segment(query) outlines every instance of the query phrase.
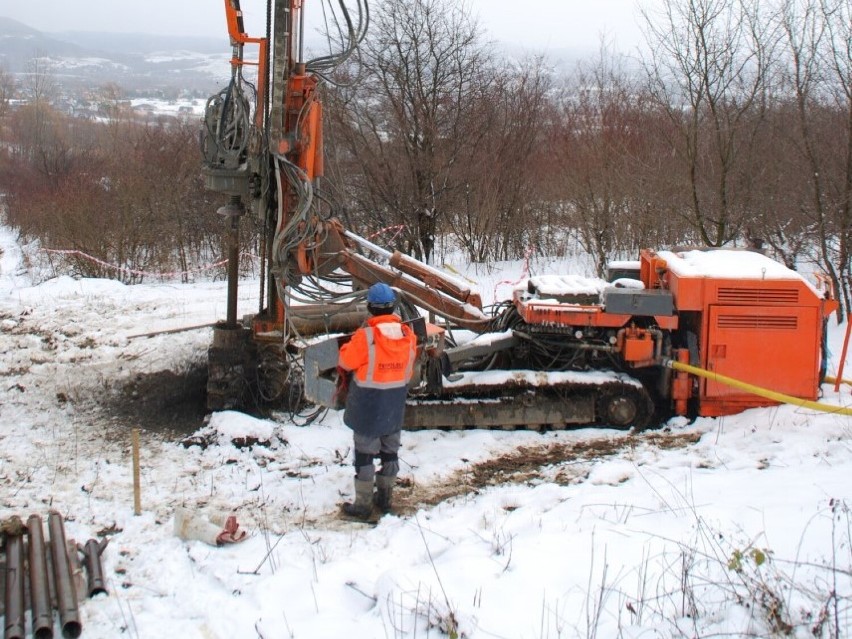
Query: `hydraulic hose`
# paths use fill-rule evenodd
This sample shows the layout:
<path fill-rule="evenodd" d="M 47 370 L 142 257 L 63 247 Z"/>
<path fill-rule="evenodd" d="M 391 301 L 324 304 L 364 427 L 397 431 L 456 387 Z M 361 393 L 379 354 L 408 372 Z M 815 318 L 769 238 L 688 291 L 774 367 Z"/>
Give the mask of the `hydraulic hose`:
<path fill-rule="evenodd" d="M 833 376 L 828 376 L 828 375 L 824 377 L 824 382 L 833 384 L 837 382 L 837 378 Z M 852 386 L 852 380 L 844 378 L 840 380 L 841 384 Z"/>
<path fill-rule="evenodd" d="M 852 408 L 830 405 L 803 399 L 767 389 L 698 367 L 668 359 L 663 361 L 667 367 L 694 375 L 749 392 L 755 395 L 776 401 L 828 413 L 841 415 L 852 416 Z"/>

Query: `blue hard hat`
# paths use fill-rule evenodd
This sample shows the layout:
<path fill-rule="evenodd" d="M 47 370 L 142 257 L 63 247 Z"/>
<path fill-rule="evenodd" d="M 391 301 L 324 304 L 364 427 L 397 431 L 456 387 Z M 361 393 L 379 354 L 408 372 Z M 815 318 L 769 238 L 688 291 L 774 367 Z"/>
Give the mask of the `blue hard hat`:
<path fill-rule="evenodd" d="M 383 306 L 393 305 L 396 300 L 396 295 L 392 288 L 386 284 L 382 283 L 376 283 L 369 288 L 367 296 L 367 302 L 372 305 Z"/>

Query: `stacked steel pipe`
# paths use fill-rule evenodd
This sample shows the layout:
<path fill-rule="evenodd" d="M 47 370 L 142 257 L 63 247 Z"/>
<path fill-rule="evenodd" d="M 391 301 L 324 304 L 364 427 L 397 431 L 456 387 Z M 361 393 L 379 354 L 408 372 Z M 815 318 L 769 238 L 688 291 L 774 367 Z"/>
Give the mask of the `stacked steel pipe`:
<path fill-rule="evenodd" d="M 12 518 L 5 532 L 5 610 L 4 639 L 26 639 L 26 613 L 28 600 L 31 613 L 32 639 L 54 639 L 53 608 L 58 610 L 61 636 L 67 639 L 77 639 L 82 633 L 77 591 L 62 516 L 57 512 L 51 511 L 48 518 L 49 541 L 45 541 L 42 519 L 37 515 L 30 515 L 25 529 L 19 518 Z M 100 558 L 107 544 L 107 539 L 99 542 L 91 538 L 84 546 L 77 546 L 82 555 L 87 575 L 87 593 L 89 597 L 107 592 L 105 579 Z"/>
<path fill-rule="evenodd" d="M 15 534 L 6 538 L 6 577 L 5 584 L 6 588 L 5 611 L 5 639 L 25 639 L 25 617 L 24 554 L 23 535 Z"/>
<path fill-rule="evenodd" d="M 53 639 L 53 617 L 49 589 L 49 581 L 42 521 L 38 515 L 30 515 L 27 524 L 29 545 L 28 549 L 30 588 L 30 597 L 32 616 L 32 631 L 34 639 Z"/>

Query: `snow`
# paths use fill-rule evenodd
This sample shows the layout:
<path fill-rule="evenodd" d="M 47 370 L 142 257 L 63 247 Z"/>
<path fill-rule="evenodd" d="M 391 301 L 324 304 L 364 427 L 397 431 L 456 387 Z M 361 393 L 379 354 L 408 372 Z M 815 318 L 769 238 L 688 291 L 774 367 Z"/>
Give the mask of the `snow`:
<path fill-rule="evenodd" d="M 800 274 L 758 252 L 743 250 L 732 250 L 719 249 L 715 250 L 694 250 L 679 252 L 661 251 L 657 254 L 665 260 L 669 269 L 674 273 L 681 276 L 723 278 L 735 279 L 739 278 L 785 280 L 804 280 Z"/>
<path fill-rule="evenodd" d="M 644 290 L 645 286 L 643 281 L 631 278 L 617 278 L 611 282 L 613 287 L 618 288 L 625 288 L 637 290 Z"/>
<path fill-rule="evenodd" d="M 212 322 L 225 316 L 225 282 L 126 286 L 111 281 L 58 278 L 34 285 L 15 234 L 0 226 L 0 382 L 0 519 L 59 511 L 66 517 L 66 535 L 81 543 L 111 530 L 103 560 L 109 593 L 81 602 L 83 634 L 87 639 L 168 636 L 188 639 L 336 637 L 379 638 L 429 637 L 508 638 L 738 636 L 772 634 L 772 617 L 761 605 L 777 594 L 782 618 L 794 625 L 792 636 L 851 632 L 850 477 L 852 473 L 851 419 L 783 405 L 719 419 L 674 419 L 657 433 L 635 435 L 607 429 L 579 429 L 562 432 L 430 431 L 404 433 L 401 454 L 400 515 L 383 517 L 375 527 L 339 520 L 338 506 L 352 495 L 351 434 L 334 411 L 306 428 L 275 415 L 264 420 L 233 411 L 217 413 L 206 422 L 174 422 L 174 432 L 141 431 L 141 515 L 133 515 L 130 426 L 97 408 L 115 387 L 142 374 L 184 370 L 205 360 L 209 328 L 142 338 L 132 336 Z M 215 522 L 233 513 L 249 535 L 244 542 L 218 547 L 175 535 L 175 514 L 182 512 Z M 453 264 L 485 292 L 518 275 L 520 262 L 499 271 Z M 849 387 L 823 386 L 823 402 L 852 406 Z M 239 313 L 256 311 L 256 282 L 241 286 Z M 831 371 L 835 371 L 844 328 L 831 324 Z M 179 432 L 214 434 L 205 445 L 181 445 Z M 539 460 L 529 466 L 507 463 L 522 454 Z M 268 444 L 236 445 L 249 437 Z"/>
<path fill-rule="evenodd" d="M 606 266 L 610 269 L 626 270 L 628 269 L 635 270 L 639 270 L 641 266 L 641 260 L 609 260 Z"/>
<path fill-rule="evenodd" d="M 807 286 L 820 298 L 824 293 L 816 286 L 802 275 L 758 252 L 745 250 L 712 249 L 710 250 L 692 250 L 679 252 L 661 251 L 657 254 L 665 260 L 670 271 L 680 276 L 691 277 L 766 280 L 790 280 L 803 282 Z"/>
<path fill-rule="evenodd" d="M 198 61 L 206 63 L 210 62 L 210 58 L 214 58 L 220 62 L 225 61 L 230 63 L 230 56 L 223 54 L 204 54 L 187 50 L 175 50 L 173 51 L 165 51 L 153 52 L 145 55 L 144 58 L 147 62 L 154 64 L 169 64 L 182 61 Z"/>
<path fill-rule="evenodd" d="M 607 286 L 607 282 L 599 278 L 592 278 L 571 274 L 561 274 L 557 275 L 543 275 L 531 277 L 529 281 L 541 297 L 571 294 L 598 295 Z"/>
<path fill-rule="evenodd" d="M 235 441 L 252 439 L 262 442 L 268 442 L 272 440 L 274 432 L 274 427 L 272 423 L 255 419 L 240 412 L 225 411 L 212 414 L 209 423 L 210 429 L 216 433 L 218 444 L 227 445 Z"/>
<path fill-rule="evenodd" d="M 123 64 L 115 62 L 105 58 L 93 57 L 59 57 L 55 58 L 48 58 L 53 70 L 65 72 L 89 68 L 101 68 L 128 71 L 129 67 Z"/>
<path fill-rule="evenodd" d="M 570 383 L 595 385 L 612 382 L 619 382 L 641 387 L 641 383 L 630 377 L 613 371 L 563 372 L 551 372 L 518 370 L 508 371 L 493 370 L 489 371 L 459 373 L 457 378 L 452 381 L 445 381 L 444 386 L 448 388 L 474 386 L 478 385 L 500 387 L 510 384 L 516 384 L 522 386 L 547 386 Z"/>
<path fill-rule="evenodd" d="M 470 346 L 474 346 L 483 347 L 490 346 L 496 342 L 512 337 L 513 331 L 509 329 L 501 332 L 490 332 L 479 335 L 466 331 L 459 331 L 454 334 L 459 344 L 463 343 Z"/>

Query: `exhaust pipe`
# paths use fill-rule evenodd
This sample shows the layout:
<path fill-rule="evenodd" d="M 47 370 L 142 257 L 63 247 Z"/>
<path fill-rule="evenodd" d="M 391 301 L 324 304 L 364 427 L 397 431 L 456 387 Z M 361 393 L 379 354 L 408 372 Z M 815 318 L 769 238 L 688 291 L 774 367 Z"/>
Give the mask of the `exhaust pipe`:
<path fill-rule="evenodd" d="M 25 602 L 24 552 L 23 533 L 6 536 L 5 608 L 5 639 L 24 639 L 26 634 L 25 627 L 25 615 L 26 611 Z"/>
<path fill-rule="evenodd" d="M 69 562 L 63 520 L 60 513 L 53 511 L 49 513 L 48 526 L 50 537 L 50 545 L 53 567 L 56 596 L 62 634 L 67 639 L 76 639 L 82 634 L 82 628 L 77 601 L 76 590 Z"/>
<path fill-rule="evenodd" d="M 78 550 L 83 554 L 83 563 L 87 573 L 87 593 L 90 598 L 98 594 L 104 593 L 108 593 L 101 560 L 101 556 L 109 542 L 109 538 L 104 538 L 100 543 L 94 539 L 88 540 L 84 546 L 78 544 Z"/>
<path fill-rule="evenodd" d="M 49 591 L 49 579 L 42 519 L 37 515 L 32 515 L 27 519 L 28 539 L 28 553 L 32 634 L 34 639 L 53 639 L 53 613 Z"/>

